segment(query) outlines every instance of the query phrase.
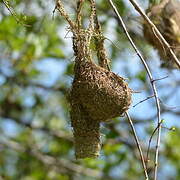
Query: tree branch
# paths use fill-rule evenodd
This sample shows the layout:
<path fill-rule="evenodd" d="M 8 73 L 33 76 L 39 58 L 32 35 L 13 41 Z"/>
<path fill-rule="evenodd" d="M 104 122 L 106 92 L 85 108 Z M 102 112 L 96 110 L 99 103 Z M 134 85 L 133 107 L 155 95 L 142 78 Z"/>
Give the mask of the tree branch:
<path fill-rule="evenodd" d="M 144 66 L 145 69 L 148 75 L 152 88 L 155 99 L 157 112 L 158 124 L 158 133 L 156 149 L 155 162 L 154 161 L 155 167 L 154 165 L 155 171 L 155 177 L 157 174 L 158 157 L 159 153 L 160 140 L 161 134 L 161 123 L 160 125 L 161 119 L 160 104 L 156 87 L 155 82 L 153 78 L 152 74 L 145 60 L 139 51 L 129 34 L 125 24 L 117 9 L 113 3 L 112 0 L 108 0 L 113 9 L 117 16 L 127 37 L 132 46 L 139 57 Z M 154 179 L 156 180 L 156 178 Z"/>
<path fill-rule="evenodd" d="M 126 114 L 127 118 L 132 130 L 136 143 L 136 144 L 138 148 L 141 160 L 142 165 L 143 167 L 144 173 L 146 180 L 150 179 L 149 178 L 147 173 L 147 169 L 146 165 L 142 151 L 140 143 L 138 137 L 136 133 L 136 131 L 134 127 L 133 123 L 130 116 L 128 112 L 126 112 Z"/>
<path fill-rule="evenodd" d="M 173 51 L 171 47 L 168 43 L 164 38 L 160 32 L 154 24 L 145 13 L 143 10 L 138 4 L 135 0 L 129 0 L 134 7 L 138 12 L 151 27 L 152 28 L 152 32 L 155 33 L 156 37 L 157 35 L 157 41 L 160 41 L 160 43 L 164 43 L 163 44 L 169 51 L 172 57 L 174 62 L 175 62 L 179 69 L 180 69 L 180 62 Z"/>

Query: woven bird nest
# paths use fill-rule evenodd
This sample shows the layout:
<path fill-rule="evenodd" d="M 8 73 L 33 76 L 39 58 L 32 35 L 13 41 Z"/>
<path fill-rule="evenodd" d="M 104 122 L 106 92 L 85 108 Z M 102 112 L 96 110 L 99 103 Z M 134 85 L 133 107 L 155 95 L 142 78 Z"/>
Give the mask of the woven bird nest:
<path fill-rule="evenodd" d="M 71 99 L 76 102 L 79 102 L 90 115 L 92 119 L 98 121 L 102 122 L 121 115 L 128 109 L 131 102 L 131 90 L 129 89 L 127 84 L 122 77 L 119 76 L 114 73 L 107 70 L 97 65 L 90 61 L 85 63 L 76 71 L 75 78 L 73 82 L 71 94 Z"/>
<path fill-rule="evenodd" d="M 90 115 L 82 106 L 82 105 L 77 102 L 73 102 L 72 98 L 71 100 L 71 113 L 70 111 L 71 119 L 71 124 L 73 128 L 74 139 L 75 151 L 75 155 L 77 159 L 83 158 L 87 158 L 87 157 L 91 158 L 95 158 L 99 156 L 99 153 L 101 148 L 100 131 L 100 122 L 92 120 L 91 116 Z"/>
<path fill-rule="evenodd" d="M 70 102 L 71 110 L 70 112 L 75 144 L 75 152 L 76 158 L 96 157 L 99 156 L 100 149 L 101 145 L 100 138 L 100 123 L 122 115 L 123 113 L 127 111 L 131 103 L 131 94 L 132 92 L 123 78 L 108 70 L 108 60 L 106 51 L 104 47 L 104 38 L 101 32 L 100 24 L 98 22 L 96 13 L 95 4 L 94 0 L 91 0 L 91 11 L 89 27 L 86 29 L 82 27 L 81 22 L 81 10 L 83 1 L 79 1 L 77 5 L 77 22 L 75 23 L 71 21 L 64 9 L 62 5 L 61 1 L 57 0 L 57 8 L 60 12 L 62 16 L 64 16 L 70 25 L 70 28 L 73 34 L 73 47 L 75 58 L 74 78 L 69 98 Z M 92 38 L 96 38 L 96 49 L 99 65 L 96 65 L 93 61 L 90 45 Z"/>
<path fill-rule="evenodd" d="M 163 36 L 170 45 L 174 51 L 178 59 L 180 59 L 180 2 L 177 0 L 162 0 L 160 4 L 150 7 L 147 11 L 147 13 L 150 18 L 159 30 Z M 152 28 L 145 23 L 144 26 L 144 35 L 147 40 L 151 44 L 157 49 L 160 56 L 163 61 L 164 61 L 162 65 L 165 67 L 170 68 L 178 68 L 172 60 L 172 56 L 169 52 L 157 38 L 155 34 L 152 30 Z"/>
<path fill-rule="evenodd" d="M 101 144 L 100 139 L 100 123 L 121 115 L 128 109 L 131 103 L 131 90 L 126 83 L 123 78 L 108 70 L 97 65 L 93 62 L 89 48 L 88 41 L 89 31 L 83 31 L 77 35 L 79 36 L 74 37 L 74 49 L 76 56 L 74 74 L 75 72 L 74 80 L 72 84 L 72 88 L 70 94 L 71 113 L 71 118 L 72 126 L 74 130 L 75 146 L 75 150 L 76 158 L 95 157 L 99 156 L 100 148 Z M 102 51 L 101 53 L 106 53 Z"/>

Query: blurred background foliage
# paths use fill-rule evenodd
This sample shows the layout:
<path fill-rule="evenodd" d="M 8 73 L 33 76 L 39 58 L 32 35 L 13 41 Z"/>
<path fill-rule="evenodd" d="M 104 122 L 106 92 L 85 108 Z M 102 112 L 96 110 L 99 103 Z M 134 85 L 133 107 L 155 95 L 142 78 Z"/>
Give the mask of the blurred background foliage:
<path fill-rule="evenodd" d="M 53 18 L 54 1 L 33 0 L 29 1 L 12 0 L 6 1 L 14 14 L 13 16 L 1 0 L 0 4 L 0 179 L 11 180 L 94 180 L 102 179 L 113 180 L 121 179 L 126 180 L 138 180 L 143 179 L 143 172 L 141 166 L 137 149 L 127 122 L 124 117 L 117 118 L 110 122 L 102 125 L 102 147 L 101 156 L 97 159 L 75 160 L 73 146 L 72 131 L 69 114 L 69 107 L 67 98 L 69 90 L 73 77 L 73 64 L 74 59 L 71 41 L 71 35 L 68 31 L 67 25 L 57 12 Z M 142 33 L 142 20 L 128 1 L 116 0 L 115 3 L 124 20 L 133 39 L 144 56 L 152 71 L 154 78 L 161 78 L 168 75 L 168 78 L 157 82 L 158 91 L 161 102 L 162 117 L 164 120 L 160 153 L 159 178 L 165 180 L 176 180 L 180 179 L 180 143 L 179 139 L 180 135 L 179 117 L 180 113 L 180 96 L 179 92 L 180 76 L 178 70 L 169 70 L 160 68 L 160 60 L 155 49 L 152 48 L 145 40 Z M 150 85 L 147 75 L 141 63 L 126 38 L 114 14 L 107 1 L 99 0 L 97 3 L 98 15 L 106 38 L 106 44 L 111 60 L 111 66 L 113 71 L 127 78 L 130 87 L 134 90 L 141 92 L 133 94 L 133 105 L 153 94 Z M 156 108 L 153 99 L 149 100 L 129 109 L 142 144 L 144 152 L 146 152 L 149 138 L 156 126 Z M 64 4 L 73 19 L 75 15 L 76 1 L 70 1 L 64 0 Z M 148 167 L 148 173 L 152 175 L 155 144 L 153 140 L 151 148 L 150 161 Z M 139 0 L 140 5 L 145 9 L 154 1 Z M 84 17 L 88 17 L 88 2 L 84 8 Z M 167 130 L 173 126 L 177 127 L 175 131 Z"/>

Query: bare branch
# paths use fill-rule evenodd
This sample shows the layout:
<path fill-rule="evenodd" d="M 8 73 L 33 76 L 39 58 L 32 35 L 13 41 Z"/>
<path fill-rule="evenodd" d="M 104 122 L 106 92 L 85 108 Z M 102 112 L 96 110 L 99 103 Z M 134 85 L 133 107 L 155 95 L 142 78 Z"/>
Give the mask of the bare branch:
<path fill-rule="evenodd" d="M 169 77 L 170 76 L 166 76 L 164 77 L 155 79 L 152 81 L 158 81 L 163 80 Z"/>
<path fill-rule="evenodd" d="M 153 92 L 155 99 L 157 112 L 158 124 L 158 133 L 156 149 L 155 162 L 154 161 L 155 167 L 155 177 L 157 174 L 157 168 L 158 162 L 159 150 L 161 134 L 161 119 L 160 104 L 156 87 L 155 82 L 153 78 L 152 74 L 145 60 L 137 48 L 135 44 L 129 34 L 125 24 L 117 9 L 113 3 L 112 0 L 108 0 L 116 14 L 123 28 L 124 32 L 126 35 L 128 39 L 135 51 L 139 57 L 144 66 L 144 67 L 147 72 L 153 91 Z M 156 178 L 156 176 L 154 180 L 158 179 Z"/>
<path fill-rule="evenodd" d="M 149 139 L 148 148 L 146 158 L 146 163 L 147 161 L 146 166 L 148 165 L 149 157 L 149 153 L 152 139 L 154 135 L 157 131 L 158 130 L 160 125 L 161 125 L 163 121 L 161 119 L 161 121 L 158 125 L 154 130 Z"/>
<path fill-rule="evenodd" d="M 141 161 L 143 168 L 146 180 L 150 179 L 148 178 L 147 169 L 144 158 L 141 147 L 138 137 L 136 133 L 136 131 L 134 127 L 133 123 L 130 116 L 128 112 L 126 112 L 126 114 L 128 121 L 130 125 L 135 139 L 139 152 L 141 160 Z"/>
<path fill-rule="evenodd" d="M 154 95 L 150 96 L 149 96 L 146 98 L 137 103 L 138 104 L 133 105 L 133 107 L 135 107 L 141 103 L 154 97 Z"/>

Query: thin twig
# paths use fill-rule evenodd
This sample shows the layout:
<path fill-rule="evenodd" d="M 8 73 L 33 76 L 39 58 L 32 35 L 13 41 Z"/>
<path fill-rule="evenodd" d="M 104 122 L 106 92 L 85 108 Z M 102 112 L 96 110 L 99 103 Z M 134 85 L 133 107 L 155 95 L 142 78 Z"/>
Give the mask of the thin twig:
<path fill-rule="evenodd" d="M 31 25 L 22 23 L 20 19 L 18 18 L 16 13 L 14 11 L 10 6 L 8 2 L 4 0 L 2 0 L 3 3 L 11 14 L 13 16 L 17 23 L 19 23 L 25 27 L 31 27 Z"/>
<path fill-rule="evenodd" d="M 139 57 L 144 66 L 145 70 L 146 70 L 151 83 L 152 88 L 156 103 L 157 112 L 158 124 L 160 124 L 159 128 L 158 129 L 158 133 L 156 149 L 155 162 L 154 168 L 155 170 L 154 180 L 158 179 L 157 178 L 157 168 L 158 162 L 159 150 L 161 134 L 161 126 L 160 121 L 161 123 L 161 118 L 160 105 L 157 91 L 156 87 L 155 82 L 153 79 L 152 73 L 151 72 L 146 62 L 141 54 L 137 48 L 135 44 L 129 34 L 125 24 L 117 9 L 113 3 L 112 0 L 108 0 L 116 14 L 119 20 L 121 25 L 122 25 L 124 32 L 129 40 L 129 41 L 137 54 Z"/>
<path fill-rule="evenodd" d="M 154 135 L 159 128 L 163 121 L 162 119 L 161 121 L 158 125 L 154 130 L 149 139 L 148 147 L 146 157 L 146 166 L 148 166 L 149 157 L 149 153 L 151 145 L 151 142 Z M 162 127 L 162 126 L 161 125 L 161 127 Z"/>
<path fill-rule="evenodd" d="M 155 79 L 152 81 L 158 81 L 163 80 L 169 77 L 170 76 L 166 76 L 164 77 Z"/>
<path fill-rule="evenodd" d="M 159 37 L 158 40 L 160 39 L 162 43 L 163 43 L 166 48 L 167 46 L 167 48 L 172 56 L 174 61 L 179 68 L 180 68 L 180 63 L 178 59 L 171 48 L 171 47 L 161 34 L 154 24 L 153 23 L 144 12 L 142 9 L 135 0 L 129 0 L 132 4 L 134 7 L 146 21 L 152 28 L 157 36 Z M 159 107 L 158 123 L 159 127 L 157 125 L 158 129 L 158 133 L 156 149 L 155 158 L 154 176 L 154 180 L 156 180 L 157 179 L 158 165 L 159 148 L 160 144 L 161 127 L 160 108 Z M 156 103 L 158 108 L 158 106 L 160 107 L 158 98 L 156 97 L 158 103 Z M 152 80 L 151 82 L 153 83 Z"/>
<path fill-rule="evenodd" d="M 148 97 L 138 102 L 137 104 L 133 105 L 133 107 L 135 107 L 141 103 L 154 97 L 154 95 L 150 96 L 148 96 Z"/>
<path fill-rule="evenodd" d="M 176 56 L 168 42 L 166 41 L 160 32 L 154 24 L 145 13 L 143 10 L 138 4 L 135 0 L 129 0 L 134 7 L 144 19 L 151 27 L 155 34 L 156 34 L 158 38 L 157 39 L 161 42 L 159 43 L 163 43 L 164 46 L 168 49 L 170 53 L 173 58 L 172 59 L 180 69 L 180 62 Z"/>
<path fill-rule="evenodd" d="M 176 131 L 176 128 L 173 126 L 169 128 L 169 127 L 162 126 L 162 128 L 170 131 Z"/>
<path fill-rule="evenodd" d="M 16 22 L 21 24 L 26 27 L 31 27 L 31 25 L 25 24 L 21 22 L 19 18 L 18 18 L 16 13 L 14 11 L 10 6 L 8 2 L 9 1 L 2 0 L 2 1 L 8 10 L 14 18 L 16 21 Z"/>
<path fill-rule="evenodd" d="M 143 167 L 144 173 L 146 180 L 150 179 L 148 177 L 147 170 L 144 158 L 141 147 L 138 137 L 136 133 L 136 131 L 134 127 L 133 123 L 130 116 L 128 112 L 126 112 L 126 115 L 130 125 L 135 139 L 139 152 L 141 160 L 142 165 Z"/>
<path fill-rule="evenodd" d="M 8 10 L 15 19 L 17 22 L 18 23 L 19 23 L 19 19 L 18 19 L 16 14 L 11 8 L 8 3 L 9 2 L 7 2 L 4 0 L 2 0 L 4 4 Z"/>

